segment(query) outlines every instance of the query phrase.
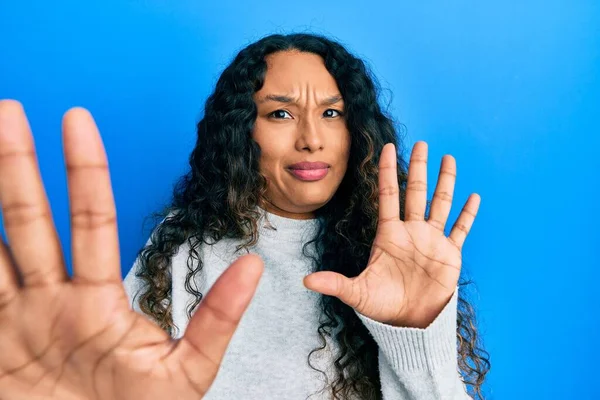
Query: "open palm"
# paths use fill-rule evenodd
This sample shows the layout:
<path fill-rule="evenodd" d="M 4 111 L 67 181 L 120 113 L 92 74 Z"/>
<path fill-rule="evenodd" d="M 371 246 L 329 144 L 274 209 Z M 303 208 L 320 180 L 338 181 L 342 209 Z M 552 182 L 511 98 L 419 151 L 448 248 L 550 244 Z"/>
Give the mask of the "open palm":
<path fill-rule="evenodd" d="M 414 146 L 409 166 L 408 182 L 406 190 L 405 221 L 400 220 L 396 155 L 394 146 L 390 144 L 384 146 L 380 160 L 379 179 L 380 194 L 378 227 L 367 266 L 359 276 L 351 278 L 329 271 L 321 271 L 305 277 L 305 285 L 312 290 L 335 296 L 364 315 L 378 321 L 392 325 L 425 328 L 433 321 L 453 295 L 460 275 L 462 246 L 475 218 L 480 202 L 479 196 L 475 194 L 469 197 L 449 236 L 445 235 L 444 230 L 451 206 L 456 174 L 456 165 L 453 157 L 447 155 L 443 158 L 438 182 L 432 203 L 429 219 L 425 219 L 427 188 L 427 143 L 418 141 Z"/>
<path fill-rule="evenodd" d="M 8 245 L 0 242 L 0 391 L 3 399 L 200 399 L 209 388 L 216 375 L 223 355 L 236 327 L 254 292 L 263 268 L 261 259 L 254 255 L 241 256 L 217 281 L 192 319 L 182 339 L 174 341 L 154 323 L 131 310 L 121 280 L 120 261 L 115 208 L 104 147 L 92 117 L 86 110 L 75 108 L 66 113 L 63 123 L 63 141 L 68 174 L 72 236 L 73 277 L 68 277 L 58 236 L 55 229 L 36 159 L 33 140 L 22 106 L 14 101 L 0 101 L 0 201 Z"/>

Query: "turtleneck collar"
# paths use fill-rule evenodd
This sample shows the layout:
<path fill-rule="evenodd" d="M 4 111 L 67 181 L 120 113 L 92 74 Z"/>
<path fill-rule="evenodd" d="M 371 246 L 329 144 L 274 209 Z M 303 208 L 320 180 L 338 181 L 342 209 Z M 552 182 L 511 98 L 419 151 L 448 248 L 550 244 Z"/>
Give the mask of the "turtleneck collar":
<path fill-rule="evenodd" d="M 318 228 L 318 219 L 295 219 L 284 217 L 277 215 L 258 207 L 261 217 L 258 223 L 259 235 L 287 242 L 305 242 L 313 238 Z"/>

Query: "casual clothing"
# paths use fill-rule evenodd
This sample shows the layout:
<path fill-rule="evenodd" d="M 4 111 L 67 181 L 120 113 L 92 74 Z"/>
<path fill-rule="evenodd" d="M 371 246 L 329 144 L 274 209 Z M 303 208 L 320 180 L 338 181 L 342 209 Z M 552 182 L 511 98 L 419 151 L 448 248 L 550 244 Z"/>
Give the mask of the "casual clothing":
<path fill-rule="evenodd" d="M 322 343 L 317 332 L 321 310 L 318 302 L 321 295 L 303 287 L 303 278 L 312 271 L 312 259 L 302 254 L 303 244 L 313 238 L 317 228 L 317 220 L 297 220 L 286 218 L 261 210 L 264 214 L 259 222 L 259 241 L 249 250 L 261 256 L 265 267 L 255 294 L 228 347 L 216 378 L 204 399 L 209 400 L 274 399 L 322 400 L 330 398 L 331 394 L 322 374 L 308 366 L 308 354 Z M 457 361 L 456 319 L 458 287 L 451 300 L 427 329 L 395 327 L 378 322 L 356 313 L 379 345 L 379 370 L 383 400 L 397 400 L 470 399 L 460 378 Z M 247 251 L 234 252 L 239 240 L 223 239 L 212 245 L 201 244 L 198 252 L 204 265 L 195 284 L 204 295 L 228 266 Z M 188 323 L 186 311 L 194 297 L 185 290 L 185 279 L 189 270 L 187 265 L 189 246 L 186 241 L 172 259 L 172 308 L 173 322 L 178 329 L 174 336 L 181 337 Z M 324 371 L 330 383 L 335 379 L 334 361 L 339 351 L 335 342 L 328 338 L 326 349 L 314 353 L 310 358 L 311 364 L 319 370 Z M 143 282 L 133 274 L 138 265 L 137 260 L 125 279 L 124 284 L 133 308 L 141 313 L 135 296 Z M 314 245 L 307 248 L 314 253 Z"/>

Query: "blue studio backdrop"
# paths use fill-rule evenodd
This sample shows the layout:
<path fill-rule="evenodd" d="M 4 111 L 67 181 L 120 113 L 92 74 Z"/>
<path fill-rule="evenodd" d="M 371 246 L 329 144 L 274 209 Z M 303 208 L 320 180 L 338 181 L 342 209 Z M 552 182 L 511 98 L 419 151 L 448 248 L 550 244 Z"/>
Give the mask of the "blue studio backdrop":
<path fill-rule="evenodd" d="M 481 208 L 464 249 L 464 271 L 476 284 L 469 289 L 492 366 L 485 388 L 487 399 L 600 399 L 596 361 L 600 357 L 599 286 L 598 150 L 600 130 L 600 1 L 385 1 L 326 3 L 314 0 L 299 2 L 221 0 L 217 1 L 27 1 L 0 0 L 0 98 L 15 98 L 23 103 L 34 131 L 40 165 L 56 223 L 70 266 L 68 200 L 60 130 L 61 116 L 71 106 L 84 106 L 93 113 L 102 133 L 109 158 L 118 216 L 124 275 L 131 268 L 136 252 L 148 238 L 150 227 L 141 222 L 169 199 L 173 183 L 186 169 L 188 156 L 195 142 L 195 124 L 220 72 L 243 46 L 267 34 L 305 31 L 329 35 L 366 60 L 385 89 L 384 95 L 395 118 L 405 126 L 407 152 L 418 139 L 429 142 L 429 191 L 431 197 L 443 154 L 455 155 L 458 169 L 452 224 L 469 194 L 476 191 L 482 198 Z"/>

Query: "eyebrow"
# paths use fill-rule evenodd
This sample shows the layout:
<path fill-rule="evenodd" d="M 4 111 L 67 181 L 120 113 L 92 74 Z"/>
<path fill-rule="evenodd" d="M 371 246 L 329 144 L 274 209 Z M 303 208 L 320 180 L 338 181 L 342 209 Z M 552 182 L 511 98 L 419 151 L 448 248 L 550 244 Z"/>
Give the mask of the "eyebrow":
<path fill-rule="evenodd" d="M 268 94 L 258 100 L 258 104 L 262 104 L 269 101 L 281 103 L 292 104 L 296 104 L 298 101 L 289 96 L 272 94 Z M 335 95 L 324 99 L 319 105 L 332 105 L 341 101 L 343 101 L 342 95 Z"/>

